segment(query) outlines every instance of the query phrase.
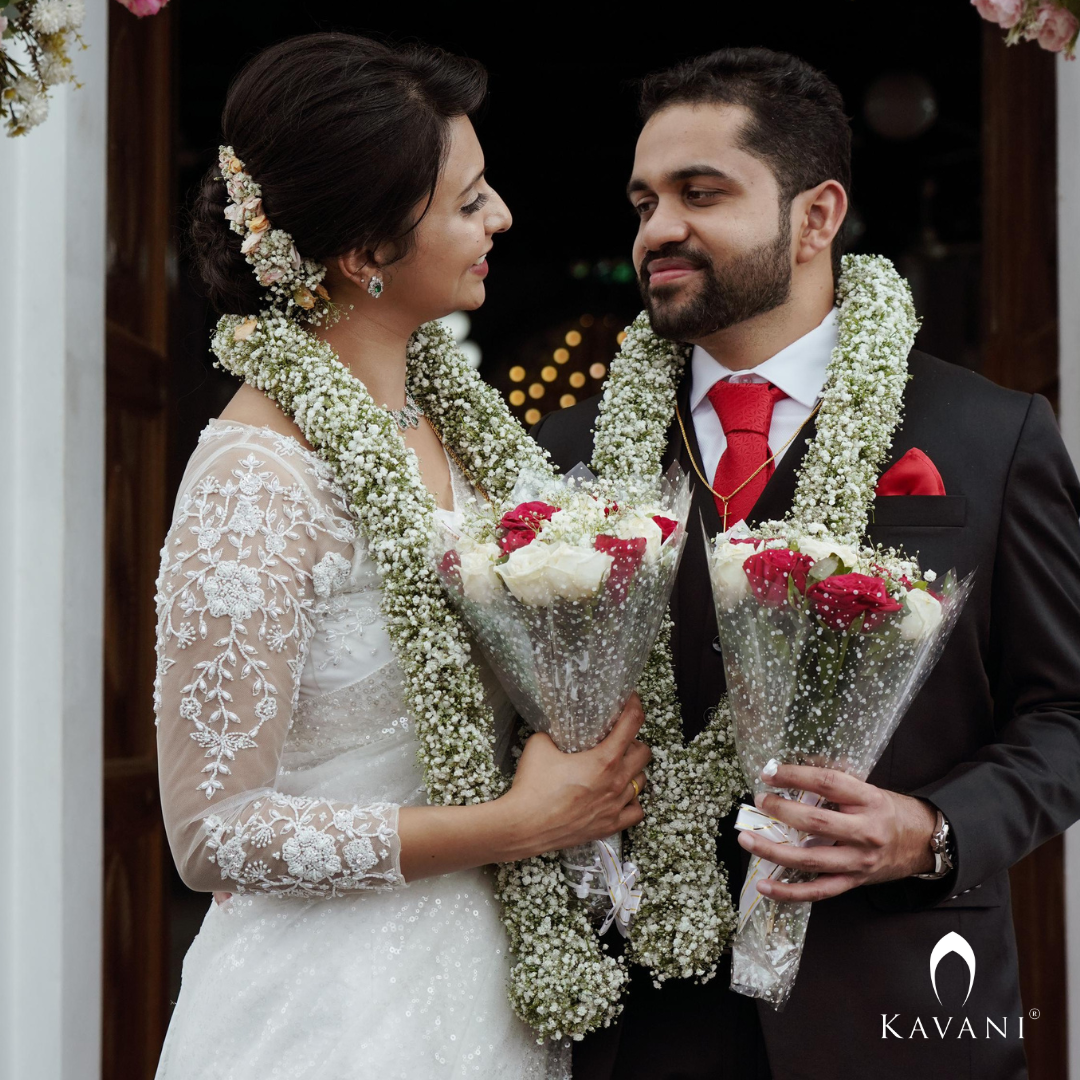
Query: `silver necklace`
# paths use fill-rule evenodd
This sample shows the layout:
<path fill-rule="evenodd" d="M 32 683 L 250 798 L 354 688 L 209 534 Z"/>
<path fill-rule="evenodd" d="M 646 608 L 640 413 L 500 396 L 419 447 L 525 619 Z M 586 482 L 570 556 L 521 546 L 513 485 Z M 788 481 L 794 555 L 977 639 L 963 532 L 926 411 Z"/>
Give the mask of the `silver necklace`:
<path fill-rule="evenodd" d="M 384 406 L 385 410 L 395 420 L 399 427 L 403 431 L 410 427 L 418 428 L 420 420 L 424 417 L 423 410 L 415 401 L 410 393 L 406 391 L 405 406 L 399 410 L 392 409 Z"/>

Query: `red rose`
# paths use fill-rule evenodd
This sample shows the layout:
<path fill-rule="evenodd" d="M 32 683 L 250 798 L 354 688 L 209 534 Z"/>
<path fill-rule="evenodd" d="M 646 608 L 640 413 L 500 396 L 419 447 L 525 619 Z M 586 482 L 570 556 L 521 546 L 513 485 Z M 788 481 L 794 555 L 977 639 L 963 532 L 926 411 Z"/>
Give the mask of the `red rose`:
<path fill-rule="evenodd" d="M 665 543 L 668 539 L 676 530 L 678 526 L 678 521 L 662 516 L 654 515 L 652 519 L 660 528 L 662 535 L 661 544 Z"/>
<path fill-rule="evenodd" d="M 456 550 L 451 549 L 446 551 L 443 556 L 439 566 L 439 570 L 440 574 L 447 576 L 458 573 L 461 563 L 460 557 Z"/>
<path fill-rule="evenodd" d="M 747 557 L 743 567 L 753 593 L 758 600 L 768 607 L 780 607 L 788 602 L 789 579 L 800 593 L 805 592 L 808 573 L 814 561 L 808 556 L 786 549 L 767 549 Z"/>
<path fill-rule="evenodd" d="M 614 559 L 608 578 L 608 586 L 619 603 L 625 598 L 628 582 L 641 564 L 646 550 L 647 540 L 643 537 L 624 539 L 602 534 L 597 536 L 594 545 L 596 550 L 610 554 Z"/>
<path fill-rule="evenodd" d="M 544 522 L 550 519 L 560 509 L 540 501 L 532 501 L 521 504 L 504 514 L 499 523 L 499 527 L 506 530 L 505 534 L 498 542 L 501 549 L 505 554 L 531 543 Z"/>
<path fill-rule="evenodd" d="M 829 628 L 839 632 L 847 631 L 861 614 L 865 616 L 862 625 L 863 633 L 879 627 L 889 614 L 901 611 L 903 606 L 891 598 L 883 578 L 854 573 L 829 577 L 811 587 L 807 593 L 815 611 Z"/>

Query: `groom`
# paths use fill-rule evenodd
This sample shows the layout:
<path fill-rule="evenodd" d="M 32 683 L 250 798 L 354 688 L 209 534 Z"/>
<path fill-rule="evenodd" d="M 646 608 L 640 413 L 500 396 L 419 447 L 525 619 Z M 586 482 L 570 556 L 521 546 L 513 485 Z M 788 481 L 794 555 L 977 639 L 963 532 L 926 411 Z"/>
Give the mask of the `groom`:
<path fill-rule="evenodd" d="M 620 1024 L 579 1044 L 574 1080 L 632 1077 L 806 1080 L 909 1080 L 911 1076 L 1012 1080 L 1026 1075 L 1007 868 L 1080 816 L 1080 488 L 1045 399 L 1002 389 L 967 371 L 913 350 L 902 422 L 878 490 L 867 540 L 918 554 L 924 567 L 976 574 L 974 590 L 942 659 L 865 784 L 834 771 L 784 766 L 771 784 L 821 792 L 839 809 L 813 812 L 770 796 L 766 811 L 837 844 L 810 849 L 779 848 L 723 825 L 717 846 L 737 897 L 748 856 L 740 848 L 820 875 L 805 885 L 773 885 L 775 898 L 814 901 L 801 968 L 787 1008 L 779 1014 L 728 991 L 729 966 L 705 986 L 670 981 L 657 991 L 639 968 Z M 696 476 L 695 505 L 711 535 L 736 522 L 776 519 L 788 512 L 837 334 L 834 293 L 850 176 L 850 130 L 837 88 L 798 58 L 759 49 L 725 49 L 645 79 L 641 94 L 642 129 L 627 194 L 640 219 L 633 257 L 653 326 L 663 337 L 695 345 L 677 397 L 686 435 L 672 422 L 666 456 Z M 674 656 L 686 735 L 697 733 L 725 689 L 701 531 L 691 528 L 672 603 Z M 598 398 L 547 416 L 533 432 L 563 469 L 590 458 Z M 931 954 L 952 933 L 971 949 L 939 960 L 931 981 Z"/>

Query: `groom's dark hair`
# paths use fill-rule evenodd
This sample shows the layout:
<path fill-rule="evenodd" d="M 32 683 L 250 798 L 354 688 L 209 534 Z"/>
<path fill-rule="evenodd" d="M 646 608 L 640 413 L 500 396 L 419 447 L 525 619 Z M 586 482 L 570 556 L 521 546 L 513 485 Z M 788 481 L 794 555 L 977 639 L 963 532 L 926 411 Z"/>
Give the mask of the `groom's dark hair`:
<path fill-rule="evenodd" d="M 643 123 L 668 106 L 708 104 L 738 105 L 747 108 L 752 116 L 741 132 L 740 147 L 769 165 L 778 181 L 782 207 L 799 194 L 831 178 L 851 192 L 851 129 L 838 88 L 824 74 L 796 56 L 761 48 L 724 48 L 645 77 L 640 86 L 640 113 Z M 838 276 L 843 245 L 841 232 L 832 244 L 833 273 Z"/>

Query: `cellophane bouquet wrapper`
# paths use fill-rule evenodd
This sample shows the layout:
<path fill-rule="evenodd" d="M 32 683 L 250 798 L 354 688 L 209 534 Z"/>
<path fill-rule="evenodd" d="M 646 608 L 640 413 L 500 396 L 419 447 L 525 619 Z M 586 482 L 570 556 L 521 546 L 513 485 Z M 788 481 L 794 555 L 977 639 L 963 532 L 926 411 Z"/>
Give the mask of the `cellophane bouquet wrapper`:
<path fill-rule="evenodd" d="M 579 752 L 596 746 L 610 731 L 637 684 L 665 614 L 685 542 L 690 499 L 687 477 L 676 467 L 658 481 L 613 485 L 597 480 L 583 465 L 561 478 L 523 474 L 506 505 L 475 504 L 460 514 L 442 515 L 436 562 L 445 589 L 521 717 L 535 731 L 547 733 L 563 752 Z M 601 914 L 612 906 L 598 843 L 562 851 L 563 870 L 571 887 L 594 913 Z M 605 841 L 621 867 L 621 837 Z"/>
<path fill-rule="evenodd" d="M 710 548 L 710 570 L 738 756 L 750 789 L 821 805 L 813 793 L 771 788 L 759 778 L 768 763 L 818 766 L 839 770 L 865 781 L 941 654 L 971 589 L 973 575 L 960 582 L 951 572 L 941 578 L 894 553 L 833 543 L 824 532 L 760 539 L 741 526 L 715 539 Z M 756 891 L 762 877 L 787 882 L 804 882 L 814 877 L 753 856 L 740 899 L 740 919 L 733 946 L 732 989 L 782 1009 L 792 991 L 801 957 L 812 904 L 777 902 Z M 736 828 L 756 830 L 775 842 L 812 846 L 820 842 L 744 804 Z"/>

